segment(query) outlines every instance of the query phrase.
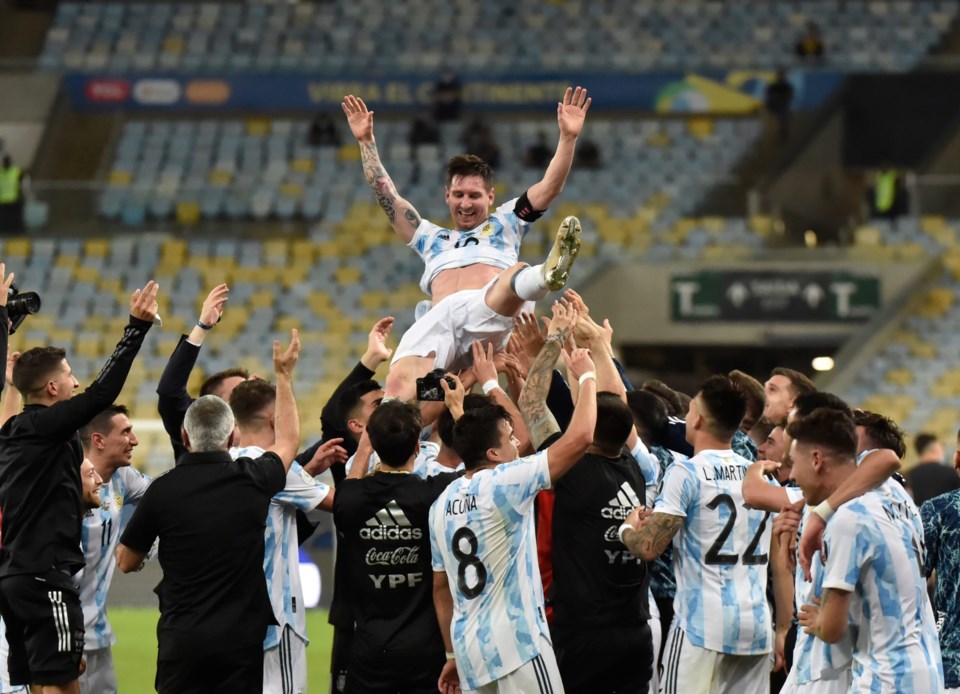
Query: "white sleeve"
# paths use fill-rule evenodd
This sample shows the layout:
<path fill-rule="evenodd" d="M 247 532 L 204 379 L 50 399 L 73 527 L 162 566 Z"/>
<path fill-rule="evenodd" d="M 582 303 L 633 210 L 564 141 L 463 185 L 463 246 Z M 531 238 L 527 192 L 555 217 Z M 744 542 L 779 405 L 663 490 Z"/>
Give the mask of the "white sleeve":
<path fill-rule="evenodd" d="M 495 506 L 502 512 L 512 509 L 524 514 L 530 507 L 538 492 L 551 487 L 551 483 L 547 456 L 549 448 L 540 452 L 513 462 L 497 466 L 493 471 L 492 484 L 492 495 Z"/>
<path fill-rule="evenodd" d="M 868 558 L 868 542 L 862 530 L 858 515 L 850 509 L 841 508 L 828 523 L 824 533 L 821 549 L 821 557 L 825 558 L 825 563 L 822 584 L 824 588 L 832 588 L 852 592 L 858 582 L 863 565 Z"/>
<path fill-rule="evenodd" d="M 638 437 L 636 446 L 631 450 L 631 454 L 638 464 L 645 483 L 648 488 L 656 486 L 659 481 L 659 462 L 649 451 L 641 439 Z"/>
<path fill-rule="evenodd" d="M 414 250 L 422 259 L 427 260 L 426 256 L 431 239 L 439 231 L 443 228 L 423 218 L 415 231 L 413 236 L 407 245 Z"/>
<path fill-rule="evenodd" d="M 789 503 L 793 504 L 803 499 L 803 491 L 798 487 L 787 486 L 789 487 L 783 487 L 787 495 Z"/>
<path fill-rule="evenodd" d="M 287 473 L 284 489 L 272 498 L 272 502 L 281 505 L 292 506 L 304 512 L 314 509 L 329 495 L 330 487 L 316 479 L 303 469 L 299 463 L 293 462 Z"/>
<path fill-rule="evenodd" d="M 124 504 L 134 504 L 140 500 L 149 485 L 152 481 L 152 478 L 131 467 L 125 467 L 117 470 L 115 474 L 121 477 L 124 488 L 124 494 L 123 496 Z"/>
<path fill-rule="evenodd" d="M 675 463 L 667 469 L 661 490 L 655 502 L 654 512 L 660 512 L 682 517 L 687 517 L 689 508 L 696 496 L 695 489 L 696 483 L 691 477 L 690 473 L 683 465 Z"/>

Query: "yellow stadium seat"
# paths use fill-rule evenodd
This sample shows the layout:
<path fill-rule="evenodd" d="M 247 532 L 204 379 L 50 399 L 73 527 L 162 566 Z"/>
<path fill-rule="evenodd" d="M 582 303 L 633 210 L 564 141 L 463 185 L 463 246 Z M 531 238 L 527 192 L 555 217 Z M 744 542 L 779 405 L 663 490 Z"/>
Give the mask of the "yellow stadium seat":
<path fill-rule="evenodd" d="M 194 225 L 199 222 L 201 210 L 199 204 L 192 202 L 182 202 L 177 204 L 175 213 L 176 219 L 179 224 L 187 226 Z"/>
<path fill-rule="evenodd" d="M 360 281 L 361 277 L 361 272 L 359 268 L 352 266 L 341 266 L 336 270 L 335 275 L 337 282 L 341 284 L 354 284 Z"/>
<path fill-rule="evenodd" d="M 354 145 L 343 145 L 338 151 L 338 159 L 342 162 L 354 162 L 360 160 L 360 151 L 358 146 Z"/>
<path fill-rule="evenodd" d="M 309 173 L 313 172 L 314 168 L 314 162 L 309 159 L 296 159 L 291 162 L 291 169 L 294 171 Z"/>
<path fill-rule="evenodd" d="M 25 258 L 29 256 L 31 248 L 31 243 L 29 238 L 13 238 L 4 242 L 3 249 L 3 253 L 5 257 L 21 257 Z"/>
<path fill-rule="evenodd" d="M 279 189 L 280 194 L 288 197 L 299 198 L 302 196 L 303 188 L 300 184 L 289 182 L 281 185 Z"/>
<path fill-rule="evenodd" d="M 84 256 L 89 257 L 103 258 L 107 257 L 109 249 L 109 242 L 104 239 L 89 239 L 84 244 Z"/>
<path fill-rule="evenodd" d="M 246 121 L 246 130 L 247 134 L 255 136 L 266 136 L 269 132 L 270 124 L 268 120 L 262 119 L 250 119 Z"/>
<path fill-rule="evenodd" d="M 109 174 L 109 182 L 111 186 L 122 187 L 129 186 L 132 182 L 132 175 L 130 171 L 114 170 Z"/>
<path fill-rule="evenodd" d="M 184 47 L 184 42 L 183 37 L 176 35 L 171 35 L 166 38 L 163 44 L 162 52 L 173 54 L 182 54 Z"/>
<path fill-rule="evenodd" d="M 219 170 L 215 170 L 210 173 L 209 180 L 210 184 L 219 187 L 226 187 L 230 185 L 233 177 L 229 171 Z"/>

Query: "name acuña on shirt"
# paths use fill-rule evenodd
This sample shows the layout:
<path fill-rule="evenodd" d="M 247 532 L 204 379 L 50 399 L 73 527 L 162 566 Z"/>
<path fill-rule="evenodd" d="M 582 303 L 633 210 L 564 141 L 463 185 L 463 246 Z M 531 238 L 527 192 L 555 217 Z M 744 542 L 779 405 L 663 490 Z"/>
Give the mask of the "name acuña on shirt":
<path fill-rule="evenodd" d="M 461 515 L 477 508 L 477 503 L 476 496 L 472 494 L 468 494 L 463 498 L 455 498 L 447 501 L 445 511 L 445 515 Z"/>

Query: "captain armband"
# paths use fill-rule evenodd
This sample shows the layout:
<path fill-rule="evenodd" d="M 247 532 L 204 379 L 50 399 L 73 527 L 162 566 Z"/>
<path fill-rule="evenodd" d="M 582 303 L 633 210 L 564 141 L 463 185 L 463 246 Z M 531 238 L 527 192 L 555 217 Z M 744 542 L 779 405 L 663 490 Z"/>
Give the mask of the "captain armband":
<path fill-rule="evenodd" d="M 535 210 L 529 200 L 526 191 L 517 200 L 514 208 L 514 212 L 518 218 L 525 222 L 532 223 L 541 217 L 545 211 L 539 211 Z"/>

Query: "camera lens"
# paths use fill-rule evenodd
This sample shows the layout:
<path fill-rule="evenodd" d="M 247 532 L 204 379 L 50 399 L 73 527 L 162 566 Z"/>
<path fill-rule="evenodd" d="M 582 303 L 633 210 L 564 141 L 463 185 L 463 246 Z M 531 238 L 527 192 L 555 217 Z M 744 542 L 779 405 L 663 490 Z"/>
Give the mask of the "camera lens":
<path fill-rule="evenodd" d="M 8 301 L 8 312 L 13 315 L 28 314 L 32 315 L 38 313 L 41 307 L 41 300 L 38 294 L 34 292 L 25 292 L 12 297 Z"/>

